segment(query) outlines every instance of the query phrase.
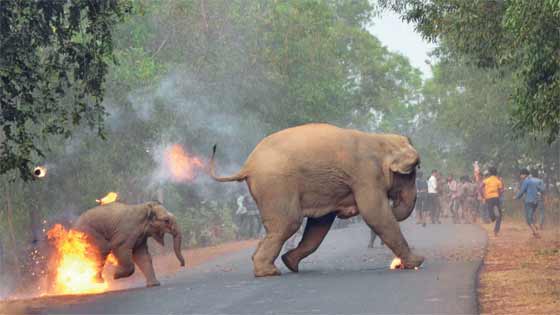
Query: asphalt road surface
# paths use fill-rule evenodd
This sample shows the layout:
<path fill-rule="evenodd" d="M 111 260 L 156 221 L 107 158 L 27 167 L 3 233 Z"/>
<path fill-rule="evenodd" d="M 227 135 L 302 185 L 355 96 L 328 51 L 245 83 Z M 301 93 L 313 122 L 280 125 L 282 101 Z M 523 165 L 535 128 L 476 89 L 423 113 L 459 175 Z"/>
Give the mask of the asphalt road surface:
<path fill-rule="evenodd" d="M 481 228 L 473 225 L 429 225 L 425 228 L 410 222 L 401 223 L 405 236 L 418 253 L 425 255 L 426 261 L 419 270 L 389 270 L 388 266 L 393 257 L 390 251 L 376 242 L 376 248 L 367 249 L 369 231 L 363 223 L 351 225 L 347 228 L 332 230 L 317 252 L 302 262 L 299 274 L 289 272 L 278 258 L 276 263 L 283 273 L 281 277 L 253 278 L 250 257 L 253 250 L 246 250 L 220 258 L 192 269 L 188 269 L 171 278 L 162 278 L 162 286 L 155 288 L 139 288 L 105 294 L 87 298 L 83 303 L 61 306 L 39 312 L 47 314 L 311 314 L 478 314 L 476 295 L 476 275 L 486 243 L 486 237 Z"/>

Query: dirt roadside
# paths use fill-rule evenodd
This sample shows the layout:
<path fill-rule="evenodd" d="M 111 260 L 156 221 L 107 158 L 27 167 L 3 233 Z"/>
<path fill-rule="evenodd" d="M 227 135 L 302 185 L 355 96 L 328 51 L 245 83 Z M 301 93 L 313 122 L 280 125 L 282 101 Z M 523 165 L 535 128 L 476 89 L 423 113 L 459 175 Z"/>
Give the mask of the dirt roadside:
<path fill-rule="evenodd" d="M 95 298 L 95 295 L 81 295 L 77 296 L 59 296 L 43 297 L 5 301 L 0 301 L 0 314 L 32 314 L 43 308 L 47 305 L 58 304 L 70 304 L 87 301 Z M 249 248 L 255 248 L 258 240 L 246 240 L 230 242 L 208 247 L 183 250 L 183 255 L 185 256 L 187 268 L 193 268 L 204 263 L 210 262 L 216 258 L 224 255 L 231 254 Z M 158 278 L 170 277 L 183 269 L 178 265 L 176 257 L 171 253 L 152 257 Z M 111 290 L 120 290 L 135 287 L 143 286 L 144 280 L 143 276 L 137 271 L 132 277 L 110 283 Z"/>
<path fill-rule="evenodd" d="M 550 228 L 541 232 L 541 239 L 536 239 L 531 235 L 527 226 L 523 223 L 509 221 L 504 224 L 499 236 L 495 237 L 492 231 L 493 225 L 482 225 L 488 234 L 488 244 L 487 251 L 479 277 L 479 287 L 478 292 L 481 314 L 558 314 L 560 309 L 560 228 Z"/>

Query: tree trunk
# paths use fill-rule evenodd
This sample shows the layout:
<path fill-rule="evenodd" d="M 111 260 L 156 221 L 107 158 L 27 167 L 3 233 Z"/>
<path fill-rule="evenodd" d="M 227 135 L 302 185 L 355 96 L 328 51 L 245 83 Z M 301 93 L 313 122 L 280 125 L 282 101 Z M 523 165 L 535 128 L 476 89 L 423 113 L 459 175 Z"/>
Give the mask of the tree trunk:
<path fill-rule="evenodd" d="M 35 244 L 41 240 L 41 219 L 39 211 L 36 205 L 29 205 L 30 209 L 30 217 L 31 241 L 32 244 Z"/>
<path fill-rule="evenodd" d="M 18 256 L 17 245 L 17 241 L 13 221 L 13 211 L 11 197 L 11 192 L 9 184 L 5 188 L 6 209 L 8 230 L 9 236 L 10 246 L 10 250 L 12 257 L 12 265 L 13 267 L 11 271 L 16 274 L 16 278 L 21 278 L 19 277 L 20 271 L 20 264 Z"/>
<path fill-rule="evenodd" d="M 162 186 L 158 187 L 157 192 L 157 200 L 162 204 L 164 204 L 164 192 L 162 187 L 160 187 Z"/>
<path fill-rule="evenodd" d="M 200 0 L 201 22 L 203 30 L 203 31 L 208 38 L 209 28 L 208 19 L 206 5 L 206 1 L 204 0 Z"/>
<path fill-rule="evenodd" d="M 0 275 L 4 274 L 6 272 L 5 269 L 5 261 L 4 240 L 1 234 L 0 236 Z"/>

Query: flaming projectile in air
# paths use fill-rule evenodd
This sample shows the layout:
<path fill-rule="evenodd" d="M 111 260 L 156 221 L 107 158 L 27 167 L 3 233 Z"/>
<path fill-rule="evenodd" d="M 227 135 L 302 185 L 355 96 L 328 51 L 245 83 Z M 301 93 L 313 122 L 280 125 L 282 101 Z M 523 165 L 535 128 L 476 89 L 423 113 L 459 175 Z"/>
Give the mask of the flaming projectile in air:
<path fill-rule="evenodd" d="M 37 166 L 33 171 L 33 176 L 37 178 L 42 178 L 46 176 L 47 172 L 47 168 L 44 166 Z"/>

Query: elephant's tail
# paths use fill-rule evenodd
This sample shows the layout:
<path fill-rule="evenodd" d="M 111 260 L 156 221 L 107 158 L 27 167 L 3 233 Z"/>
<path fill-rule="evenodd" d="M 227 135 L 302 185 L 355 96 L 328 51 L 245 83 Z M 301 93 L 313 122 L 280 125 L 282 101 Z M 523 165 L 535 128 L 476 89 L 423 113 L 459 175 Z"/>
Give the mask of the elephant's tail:
<path fill-rule="evenodd" d="M 215 155 L 217 147 L 216 143 L 213 147 L 213 149 L 209 165 L 209 173 L 211 177 L 215 180 L 219 182 L 220 182 L 243 181 L 247 179 L 247 175 L 244 171 L 243 169 L 233 176 L 221 177 L 216 176 L 215 171 Z"/>

